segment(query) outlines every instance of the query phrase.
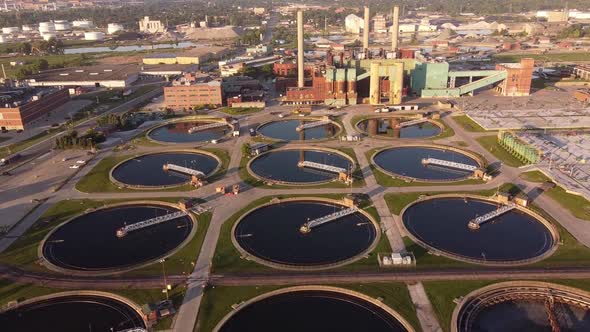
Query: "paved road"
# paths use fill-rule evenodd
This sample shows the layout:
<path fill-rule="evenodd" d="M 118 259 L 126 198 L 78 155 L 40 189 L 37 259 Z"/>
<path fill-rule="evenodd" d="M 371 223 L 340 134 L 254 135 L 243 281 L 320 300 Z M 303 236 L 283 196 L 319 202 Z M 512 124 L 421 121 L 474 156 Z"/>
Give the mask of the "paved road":
<path fill-rule="evenodd" d="M 205 281 L 210 279 L 212 283 L 222 285 L 290 284 L 399 281 L 412 282 L 429 280 L 504 279 L 577 278 L 590 278 L 590 269 L 534 269 L 530 268 L 506 269 L 495 269 L 449 270 L 431 269 L 394 270 L 372 273 L 338 273 L 332 272 L 291 274 L 281 273 L 270 275 L 210 275 L 211 263 L 223 223 L 232 215 L 253 201 L 261 197 L 285 194 L 305 194 L 310 195 L 353 192 L 369 194 L 381 218 L 383 228 L 394 251 L 403 250 L 402 233 L 399 217 L 391 214 L 384 200 L 385 193 L 434 192 L 447 192 L 470 191 L 496 188 L 506 182 L 514 182 L 526 189 L 532 190 L 534 185 L 521 180 L 519 176 L 523 170 L 502 165 L 500 175 L 488 183 L 475 185 L 415 186 L 389 188 L 378 185 L 372 173 L 365 152 L 375 147 L 403 145 L 412 142 L 429 142 L 433 140 L 385 140 L 369 138 L 359 143 L 338 142 L 334 140 L 323 142 L 307 142 L 305 146 L 344 147 L 353 147 L 366 182 L 366 187 L 348 189 L 320 188 L 270 189 L 252 188 L 243 183 L 238 174 L 242 143 L 250 141 L 250 137 L 243 136 L 236 139 L 230 139 L 214 147 L 226 149 L 230 152 L 231 157 L 227 173 L 222 179 L 190 192 L 167 192 L 83 193 L 75 190 L 75 183 L 101 159 L 112 154 L 109 150 L 103 152 L 46 202 L 39 207 L 5 238 L 0 241 L 0 250 L 4 250 L 15 239 L 26 231 L 53 203 L 65 199 L 124 199 L 166 197 L 200 197 L 207 201 L 206 205 L 213 209 L 212 219 L 194 268 L 188 280 L 188 289 L 182 305 L 175 318 L 174 331 L 193 331 L 202 296 L 202 287 Z M 139 287 L 160 286 L 158 278 L 98 278 L 102 281 L 89 278 L 60 277 L 29 274 L 0 268 L 0 275 L 14 280 L 55 285 L 66 288 L 97 287 L 113 288 L 135 285 Z M 536 200 L 585 245 L 590 244 L 590 230 L 544 195 Z M 437 143 L 455 145 L 458 140 L 465 141 L 466 149 L 481 153 L 490 163 L 499 164 L 497 159 L 475 142 L 474 138 L 482 134 L 466 132 L 446 115 L 442 120 L 454 129 L 455 136 L 434 141 Z M 428 302 L 419 286 L 409 286 L 415 301 L 421 307 L 419 316 L 422 326 L 430 326 L 432 331 L 437 331 L 436 319 L 428 307 Z M 263 112 L 242 117 L 242 130 L 276 118 L 268 113 L 272 110 L 285 111 L 289 109 L 282 106 L 272 106 Z M 353 116 L 359 114 L 370 114 L 372 108 L 360 104 L 358 107 L 349 107 L 339 112 L 346 112 L 343 120 L 347 134 L 356 134 L 356 129 L 349 123 Z M 215 186 L 230 185 L 240 183 L 244 192 L 236 197 L 216 195 Z M 158 151 L 172 146 L 160 147 L 139 147 L 135 152 Z M 193 148 L 195 143 L 175 144 L 173 148 Z M 171 281 L 183 282 L 182 277 L 171 276 Z M 301 146 L 301 143 L 288 143 L 293 146 Z"/>

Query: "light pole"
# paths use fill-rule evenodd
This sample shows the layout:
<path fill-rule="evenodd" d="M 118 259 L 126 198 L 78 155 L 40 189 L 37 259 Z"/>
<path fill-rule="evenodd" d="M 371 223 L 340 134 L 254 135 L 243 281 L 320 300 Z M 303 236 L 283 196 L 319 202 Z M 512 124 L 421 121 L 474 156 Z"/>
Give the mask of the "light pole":
<path fill-rule="evenodd" d="M 164 266 L 165 259 L 160 259 L 160 261 L 159 261 L 162 265 L 163 276 L 164 284 L 164 291 L 166 295 L 166 300 L 169 300 L 168 288 L 166 276 L 165 269 L 165 264 Z"/>

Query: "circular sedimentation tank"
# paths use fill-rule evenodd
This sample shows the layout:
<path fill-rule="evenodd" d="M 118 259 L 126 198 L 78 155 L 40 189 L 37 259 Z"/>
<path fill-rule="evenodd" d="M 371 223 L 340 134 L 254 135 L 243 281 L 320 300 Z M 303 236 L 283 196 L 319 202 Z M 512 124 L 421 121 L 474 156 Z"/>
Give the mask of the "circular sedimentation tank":
<path fill-rule="evenodd" d="M 558 239 L 558 233 L 550 223 L 534 213 L 523 208 L 517 207 L 482 224 L 479 229 L 475 230 L 469 227 L 469 222 L 475 218 L 498 209 L 502 204 L 483 197 L 464 197 L 440 195 L 418 201 L 406 207 L 402 212 L 403 225 L 414 241 L 430 250 L 452 258 L 473 263 L 496 265 L 532 263 L 548 256 L 555 250 L 555 245 Z"/>
<path fill-rule="evenodd" d="M 320 126 L 298 130 L 298 126 L 324 120 L 320 119 L 288 119 L 268 122 L 260 125 L 256 130 L 263 136 L 284 141 L 303 141 L 329 139 L 337 135 L 341 130 L 340 126 L 336 123 L 332 121 L 331 122 Z"/>
<path fill-rule="evenodd" d="M 218 123 L 222 123 L 221 120 L 217 121 L 213 120 L 194 120 L 192 121 L 182 121 L 170 122 L 152 129 L 147 134 L 147 136 L 154 141 L 166 143 L 185 143 L 204 142 L 219 139 L 231 133 L 232 129 L 231 125 L 227 123 L 223 126 L 200 130 L 193 132 L 188 132 L 193 128 Z"/>
<path fill-rule="evenodd" d="M 396 332 L 413 331 L 412 327 L 396 312 L 377 301 L 361 294 L 331 287 L 294 287 L 262 295 L 247 302 L 238 310 L 225 317 L 213 331 L 219 332 L 250 331 L 267 332 L 276 331 L 290 332 L 357 331 L 386 332 Z"/>
<path fill-rule="evenodd" d="M 208 176 L 214 172 L 220 165 L 219 160 L 212 154 L 203 152 L 181 151 L 169 151 L 163 152 L 146 154 L 133 157 L 122 162 L 115 166 L 111 172 L 111 177 L 112 181 L 123 186 L 143 188 L 156 188 L 176 186 L 190 182 L 191 176 L 183 173 L 164 169 L 164 165 L 171 164 L 196 170 L 201 172 Z"/>
<path fill-rule="evenodd" d="M 187 215 L 127 233 L 124 237 L 117 236 L 117 232 L 124 226 L 176 212 L 181 211 L 170 204 L 146 202 L 139 203 L 115 205 L 84 213 L 69 220 L 58 226 L 47 235 L 39 248 L 40 254 L 48 262 L 49 268 L 63 272 L 77 272 L 91 274 L 106 274 L 129 270 L 152 262 L 157 259 L 170 254 L 185 244 L 192 236 L 196 227 L 191 216 Z"/>
<path fill-rule="evenodd" d="M 337 180 L 340 174 L 334 172 L 321 170 L 302 166 L 301 162 L 306 161 L 313 162 L 345 169 L 348 172 L 352 166 L 354 170 L 354 161 L 349 157 L 343 153 L 336 150 L 327 149 L 311 148 L 296 149 L 288 148 L 289 149 L 275 150 L 262 154 L 251 160 L 248 164 L 248 169 L 251 174 L 260 179 L 269 182 L 284 184 L 302 185 L 317 184 Z"/>
<path fill-rule="evenodd" d="M 254 209 L 242 216 L 232 229 L 232 241 L 242 254 L 250 257 L 261 264 L 283 269 L 323 269 L 343 265 L 359 259 L 372 250 L 378 241 L 380 235 L 378 227 L 366 213 L 359 211 L 353 213 L 313 228 L 310 232 L 302 232 L 302 226 L 313 220 L 348 208 L 336 201 L 307 198 L 298 198 L 265 205 Z"/>
<path fill-rule="evenodd" d="M 66 292 L 31 300 L 4 312 L 0 313 L 0 325 L 3 331 L 37 331 L 58 330 L 64 332 L 95 331 L 121 331 L 136 328 L 146 328 L 142 315 L 138 312 L 139 308 L 134 308 L 129 304 L 107 294 L 101 295 L 97 292 L 90 292 L 86 295 L 82 292 Z"/>
<path fill-rule="evenodd" d="M 465 296 L 463 300 L 456 308 L 453 314 L 452 332 L 473 332 L 496 331 L 516 332 L 527 331 L 553 331 L 549 316 L 553 315 L 553 324 L 562 331 L 577 332 L 590 331 L 590 294 L 581 290 L 552 283 L 525 281 L 516 281 L 494 284 L 475 291 Z"/>
<path fill-rule="evenodd" d="M 401 122 L 414 120 L 410 118 L 398 117 L 383 117 L 381 118 L 370 118 L 359 121 L 356 125 L 358 129 L 370 136 L 395 139 L 412 138 L 429 138 L 437 136 L 441 134 L 443 129 L 439 124 L 431 120 L 421 123 L 403 127 L 399 127 Z"/>
<path fill-rule="evenodd" d="M 430 158 L 459 163 L 471 166 L 482 167 L 482 162 L 473 154 L 454 148 L 438 146 L 425 146 L 417 145 L 415 146 L 402 146 L 381 150 L 374 154 L 372 158 L 373 164 L 377 166 L 380 170 L 392 176 L 397 177 L 421 181 L 455 181 L 465 179 L 473 175 L 473 171 L 464 170 L 424 163 L 426 159 Z"/>

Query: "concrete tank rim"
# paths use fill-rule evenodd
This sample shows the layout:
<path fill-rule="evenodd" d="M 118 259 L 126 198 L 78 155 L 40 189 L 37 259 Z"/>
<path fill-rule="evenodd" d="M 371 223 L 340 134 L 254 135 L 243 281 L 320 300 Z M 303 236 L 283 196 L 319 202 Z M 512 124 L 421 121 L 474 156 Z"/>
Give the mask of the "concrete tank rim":
<path fill-rule="evenodd" d="M 369 303 L 378 307 L 395 319 L 409 332 L 414 332 L 416 331 L 412 325 L 397 311 L 384 303 L 365 294 L 360 292 L 340 287 L 320 285 L 307 285 L 303 286 L 289 286 L 261 294 L 251 298 L 240 304 L 238 308 L 231 311 L 222 318 L 213 329 L 213 332 L 219 332 L 225 323 L 239 312 L 245 308 L 262 300 L 275 296 L 290 293 L 309 291 L 328 292 L 337 293 L 353 297 Z"/>
<path fill-rule="evenodd" d="M 152 205 L 169 207 L 180 210 L 177 204 L 169 202 L 153 200 L 138 200 L 108 204 L 101 207 L 83 211 L 67 219 L 51 229 L 39 243 L 37 250 L 37 257 L 43 266 L 52 271 L 64 274 L 69 274 L 75 276 L 108 276 L 128 272 L 146 267 L 155 263 L 162 259 L 171 257 L 187 245 L 192 240 L 196 233 L 198 225 L 198 219 L 191 211 L 187 215 L 192 223 L 191 231 L 186 238 L 173 249 L 155 258 L 144 262 L 116 268 L 111 268 L 96 270 L 79 270 L 61 267 L 46 259 L 43 250 L 46 242 L 57 230 L 72 221 L 84 215 L 98 211 L 124 206 L 143 205 Z"/>
<path fill-rule="evenodd" d="M 280 263 L 276 263 L 259 257 L 248 252 L 240 245 L 235 236 L 235 230 L 237 226 L 243 219 L 256 210 L 269 206 L 286 202 L 310 201 L 315 202 L 336 204 L 344 206 L 341 200 L 320 197 L 306 196 L 300 196 L 281 199 L 274 203 L 272 199 L 264 203 L 259 204 L 241 215 L 233 224 L 230 231 L 230 235 L 232 243 L 239 253 L 241 257 L 246 257 L 258 264 L 275 269 L 289 271 L 319 271 L 332 269 L 348 265 L 362 259 L 376 248 L 382 236 L 381 227 L 375 218 L 363 209 L 358 209 L 358 213 L 362 214 L 371 221 L 375 230 L 375 237 L 370 245 L 363 251 L 349 258 L 332 263 L 317 265 L 292 265 Z"/>
<path fill-rule="evenodd" d="M 145 137 L 149 140 L 154 143 L 165 145 L 170 145 L 183 144 L 176 142 L 167 142 L 154 139 L 151 135 L 153 131 L 160 128 L 173 123 L 179 123 L 195 121 L 209 122 L 212 123 L 218 122 L 222 122 L 226 123 L 231 130 L 220 138 L 225 138 L 230 137 L 231 133 L 235 128 L 235 126 L 227 121 L 223 118 L 219 117 L 209 117 L 191 116 L 176 119 L 172 119 L 156 125 L 146 130 Z M 189 142 L 192 144 L 202 142 L 208 142 L 206 141 L 200 141 L 196 142 Z"/>
<path fill-rule="evenodd" d="M 435 139 L 443 134 L 444 130 L 444 125 L 440 122 L 436 120 L 430 119 L 426 121 L 436 126 L 440 129 L 440 133 L 432 136 L 413 138 L 398 138 L 400 139 L 395 138 L 385 137 L 378 135 L 369 135 L 366 131 L 362 130 L 359 126 L 361 122 L 372 119 L 378 119 L 401 118 L 411 118 L 411 116 L 416 114 L 394 114 L 396 115 L 382 116 L 377 116 L 371 115 L 363 119 L 359 119 L 353 124 L 354 128 L 358 130 L 361 133 L 370 137 L 385 140 L 393 140 L 416 139 L 422 140 Z"/>
<path fill-rule="evenodd" d="M 168 189 L 182 186 L 190 183 L 190 179 L 182 183 L 171 185 L 160 186 L 138 185 L 133 185 L 127 184 L 116 179 L 113 174 L 116 168 L 133 159 L 136 158 L 154 154 L 163 154 L 170 153 L 168 154 L 181 153 L 189 153 L 208 156 L 214 158 L 217 162 L 217 166 L 210 172 L 206 176 L 207 179 L 217 173 L 222 168 L 222 162 L 220 158 L 212 152 L 199 149 L 174 149 L 170 150 L 166 149 L 167 150 L 159 150 L 149 151 L 134 155 L 129 155 L 129 157 L 115 164 L 109 171 L 109 180 L 114 184 L 120 187 L 138 190 L 155 190 Z"/>
<path fill-rule="evenodd" d="M 552 255 L 557 251 L 560 238 L 559 231 L 555 225 L 539 214 L 529 209 L 516 205 L 516 209 L 524 213 L 533 218 L 547 229 L 553 238 L 553 244 L 548 250 L 534 257 L 519 260 L 509 261 L 492 261 L 465 257 L 432 246 L 419 239 L 408 230 L 403 220 L 404 213 L 411 207 L 420 203 L 431 200 L 447 198 L 465 198 L 496 203 L 498 202 L 492 197 L 466 193 L 456 194 L 444 193 L 446 194 L 438 194 L 417 199 L 405 206 L 399 214 L 400 224 L 405 234 L 414 242 L 423 248 L 440 255 L 457 261 L 483 266 L 504 267 L 510 267 L 527 265 L 539 262 L 546 259 Z"/>
<path fill-rule="evenodd" d="M 262 123 L 256 127 L 256 133 L 263 138 L 274 141 L 280 142 L 303 143 L 325 142 L 326 141 L 332 140 L 339 136 L 343 132 L 343 127 L 339 123 L 335 121 L 330 119 L 330 124 L 334 125 L 338 129 L 336 133 L 332 136 L 319 139 L 307 140 L 284 140 L 264 135 L 260 131 L 263 127 L 273 123 L 283 122 L 296 120 L 311 121 L 315 121 L 322 120 L 322 116 L 309 116 L 302 119 L 293 116 L 289 116 L 284 118 L 280 118 L 277 120 L 269 120 Z"/>
<path fill-rule="evenodd" d="M 142 311 L 141 306 L 130 299 L 124 296 L 115 293 L 93 290 L 76 290 L 74 291 L 62 291 L 40 296 L 37 296 L 18 303 L 15 306 L 0 312 L 6 312 L 12 310 L 41 301 L 49 300 L 57 298 L 73 296 L 92 296 L 105 298 L 118 301 L 128 306 L 137 313 L 137 314 L 141 319 L 147 329 L 149 325 L 145 315 Z"/>
<path fill-rule="evenodd" d="M 275 149 L 273 149 L 260 154 L 254 157 L 249 160 L 246 166 L 248 173 L 255 178 L 260 181 L 269 182 L 276 182 L 277 185 L 281 185 L 297 187 L 303 187 L 319 185 L 333 182 L 336 180 L 332 179 L 323 181 L 301 182 L 274 181 L 271 179 L 261 176 L 254 172 L 251 168 L 251 164 L 257 159 L 262 156 L 275 152 L 298 150 L 305 150 L 323 152 L 336 154 L 350 161 L 352 165 L 354 170 L 356 170 L 358 166 L 354 159 L 350 156 L 343 152 L 335 149 L 324 147 L 313 146 L 307 147 L 288 146 Z"/>
<path fill-rule="evenodd" d="M 470 176 L 467 176 L 455 179 L 443 179 L 439 180 L 435 179 L 425 179 L 402 175 L 385 169 L 375 161 L 375 157 L 379 154 L 385 151 L 406 148 L 427 148 L 441 150 L 446 150 L 458 153 L 468 157 L 475 161 L 480 168 L 485 168 L 488 162 L 481 156 L 469 150 L 441 144 L 429 143 L 409 143 L 397 146 L 389 146 L 378 149 L 373 152 L 370 157 L 370 163 L 381 172 L 393 178 L 397 178 L 407 180 L 428 183 L 449 183 L 458 182 L 470 179 Z"/>
<path fill-rule="evenodd" d="M 551 282 L 528 280 L 517 280 L 515 281 L 507 281 L 494 283 L 474 290 L 463 296 L 460 302 L 456 304 L 451 317 L 451 332 L 459 332 L 457 325 L 459 317 L 466 304 L 473 300 L 478 298 L 493 290 L 499 290 L 511 287 L 542 287 L 552 289 L 557 289 L 566 292 L 586 297 L 590 303 L 590 292 L 585 290 L 569 286 Z"/>

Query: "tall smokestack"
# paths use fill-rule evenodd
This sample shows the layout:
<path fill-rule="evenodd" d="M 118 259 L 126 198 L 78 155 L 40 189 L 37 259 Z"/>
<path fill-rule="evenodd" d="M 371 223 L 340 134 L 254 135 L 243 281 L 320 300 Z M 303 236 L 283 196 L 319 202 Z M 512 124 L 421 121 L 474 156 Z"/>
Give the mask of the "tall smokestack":
<path fill-rule="evenodd" d="M 297 13 L 297 45 L 298 53 L 297 57 L 298 75 L 298 87 L 300 88 L 304 87 L 304 43 L 303 20 L 303 13 L 300 9 Z"/>
<path fill-rule="evenodd" d="M 364 50 L 368 50 L 369 46 L 369 34 L 370 20 L 370 16 L 369 7 L 365 5 L 364 10 L 364 20 L 363 41 L 363 48 Z"/>
<path fill-rule="evenodd" d="M 392 38 L 391 42 L 392 44 L 392 51 L 396 52 L 398 49 L 399 29 L 399 6 L 394 6 L 393 15 Z"/>

